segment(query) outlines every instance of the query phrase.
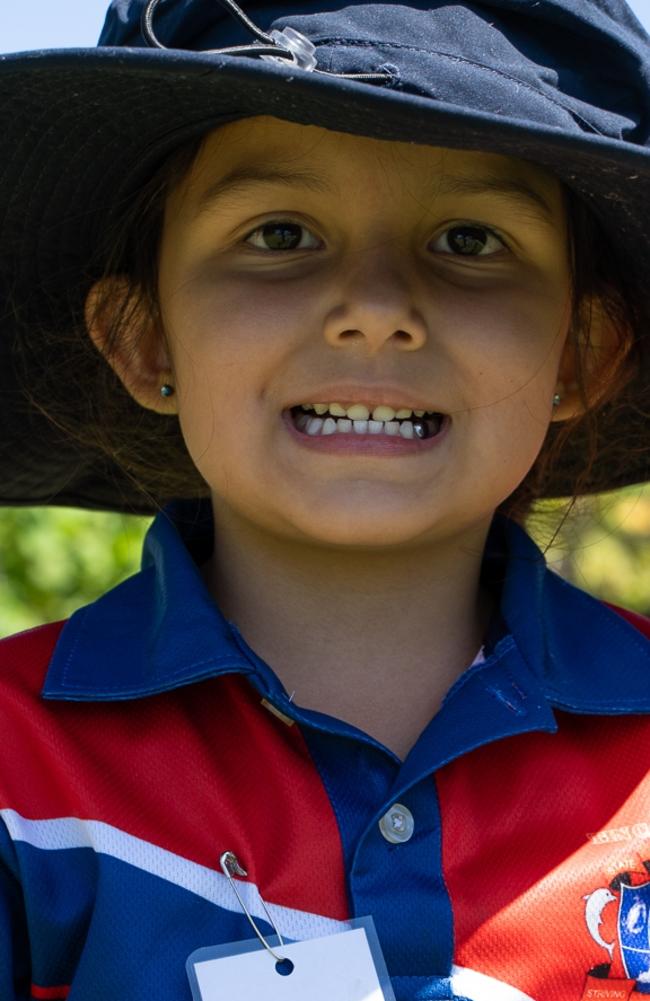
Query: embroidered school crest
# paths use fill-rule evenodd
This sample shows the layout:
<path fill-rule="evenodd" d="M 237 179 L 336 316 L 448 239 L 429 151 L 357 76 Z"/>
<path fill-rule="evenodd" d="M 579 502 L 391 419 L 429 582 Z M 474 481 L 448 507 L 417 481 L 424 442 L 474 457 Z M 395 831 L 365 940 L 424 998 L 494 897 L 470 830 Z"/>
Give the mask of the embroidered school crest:
<path fill-rule="evenodd" d="M 601 999 L 619 999 L 625 1001 L 633 996 L 650 995 L 650 860 L 643 860 L 640 870 L 620 872 L 607 886 L 598 888 L 586 895 L 584 916 L 587 929 L 593 941 L 603 949 L 607 957 L 606 961 L 590 970 L 586 978 L 581 1001 L 597 1001 Z"/>

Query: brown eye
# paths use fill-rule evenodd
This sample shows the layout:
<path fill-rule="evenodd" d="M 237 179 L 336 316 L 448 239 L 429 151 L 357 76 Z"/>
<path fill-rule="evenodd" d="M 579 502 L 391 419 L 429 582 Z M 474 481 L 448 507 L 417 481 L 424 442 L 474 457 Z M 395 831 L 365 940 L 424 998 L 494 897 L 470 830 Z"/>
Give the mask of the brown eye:
<path fill-rule="evenodd" d="M 316 237 L 302 225 L 288 221 L 279 220 L 269 222 L 258 228 L 248 235 L 245 241 L 257 249 L 271 251 L 290 251 L 300 249 L 309 249 L 319 245 Z"/>
<path fill-rule="evenodd" d="M 463 256 L 487 256 L 498 252 L 503 249 L 504 244 L 489 228 L 476 225 L 467 224 L 454 226 L 444 231 L 433 244 L 433 248 L 439 252 L 444 253 Z"/>

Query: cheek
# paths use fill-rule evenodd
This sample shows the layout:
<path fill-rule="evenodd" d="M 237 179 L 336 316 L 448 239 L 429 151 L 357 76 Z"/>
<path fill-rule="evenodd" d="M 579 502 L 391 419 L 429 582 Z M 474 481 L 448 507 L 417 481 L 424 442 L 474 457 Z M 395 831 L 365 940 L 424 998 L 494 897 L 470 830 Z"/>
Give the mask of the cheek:
<path fill-rule="evenodd" d="M 206 365 L 211 369 L 219 368 L 222 372 L 255 362 L 261 370 L 265 364 L 271 367 L 290 352 L 296 340 L 314 325 L 314 298 L 305 287 L 286 281 L 256 279 L 218 275 L 214 277 L 200 277 L 186 283 L 173 300 L 173 307 L 166 317 L 166 322 L 172 324 L 176 341 L 182 342 L 183 351 L 203 370 Z"/>
<path fill-rule="evenodd" d="M 269 418 L 280 410 L 281 401 L 269 399 L 269 395 L 278 390 L 291 348 L 290 330 L 296 326 L 287 310 L 250 288 L 245 291 L 225 282 L 219 290 L 212 287 L 197 294 L 194 288 L 187 287 L 169 303 L 165 321 L 173 345 L 174 365 L 178 387 L 177 400 L 182 433 L 195 465 L 208 480 L 230 478 L 234 469 L 246 469 L 242 456 L 254 457 L 267 442 L 273 423 Z"/>
<path fill-rule="evenodd" d="M 466 389 L 480 406 L 499 399 L 506 395 L 520 394 L 533 402 L 540 393 L 543 397 L 555 380 L 567 333 L 570 317 L 570 300 L 566 288 L 548 283 L 535 289 L 525 287 L 497 288 L 488 294 L 464 294 L 449 306 L 449 335 L 445 339 L 454 366 L 466 382 Z"/>

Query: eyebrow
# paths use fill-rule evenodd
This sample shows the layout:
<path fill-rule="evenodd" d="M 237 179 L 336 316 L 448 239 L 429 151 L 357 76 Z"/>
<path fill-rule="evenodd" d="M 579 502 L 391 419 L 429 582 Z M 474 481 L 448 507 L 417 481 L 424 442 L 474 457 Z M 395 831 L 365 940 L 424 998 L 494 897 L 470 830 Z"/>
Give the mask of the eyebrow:
<path fill-rule="evenodd" d="M 316 193 L 332 194 L 334 189 L 323 176 L 307 170 L 285 168 L 268 164 L 247 164 L 234 169 L 207 187 L 198 200 L 196 215 L 200 214 L 210 209 L 226 195 L 242 194 L 252 187 L 263 184 L 276 184 L 288 187 L 299 186 Z M 431 185 L 431 198 L 453 194 L 469 196 L 490 194 L 517 202 L 528 209 L 535 208 L 549 221 L 553 221 L 555 217 L 552 207 L 540 192 L 523 180 L 492 175 L 479 175 L 472 177 L 442 175 Z"/>
<path fill-rule="evenodd" d="M 517 202 L 528 208 L 534 207 L 539 210 L 546 219 L 551 222 L 555 220 L 555 214 L 550 204 L 540 192 L 523 180 L 488 175 L 484 176 L 470 177 L 443 175 L 437 182 L 434 190 L 434 194 L 484 195 L 489 194 L 506 198 L 513 202 Z"/>
<path fill-rule="evenodd" d="M 225 195 L 237 195 L 256 185 L 263 184 L 277 184 L 289 187 L 297 185 L 317 193 L 329 193 L 333 190 L 322 176 L 306 170 L 289 169 L 260 164 L 251 164 L 236 168 L 212 184 L 201 194 L 197 207 L 197 214 L 206 211 Z"/>

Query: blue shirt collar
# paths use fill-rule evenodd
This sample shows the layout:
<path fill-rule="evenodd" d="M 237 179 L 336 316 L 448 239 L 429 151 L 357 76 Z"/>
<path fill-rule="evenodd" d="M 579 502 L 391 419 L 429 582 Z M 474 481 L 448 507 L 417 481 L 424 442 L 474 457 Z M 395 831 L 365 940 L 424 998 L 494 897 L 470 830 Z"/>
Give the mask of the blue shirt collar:
<path fill-rule="evenodd" d="M 63 628 L 52 657 L 42 693 L 45 698 L 75 700 L 119 700 L 143 697 L 227 673 L 248 674 L 261 691 L 286 700 L 286 694 L 272 670 L 248 647 L 234 625 L 225 620 L 206 588 L 198 567 L 211 556 L 213 544 L 212 510 L 209 501 L 174 501 L 158 514 L 146 535 L 141 571 L 72 615 Z M 501 615 L 506 628 L 487 664 L 507 653 L 509 664 L 521 663 L 529 692 L 533 682 L 538 698 L 557 708 L 580 713 L 626 713 L 650 711 L 650 641 L 608 607 L 561 579 L 546 567 L 542 553 L 520 527 L 506 519 L 496 518 L 488 542 L 485 566 L 496 586 L 501 586 Z"/>

